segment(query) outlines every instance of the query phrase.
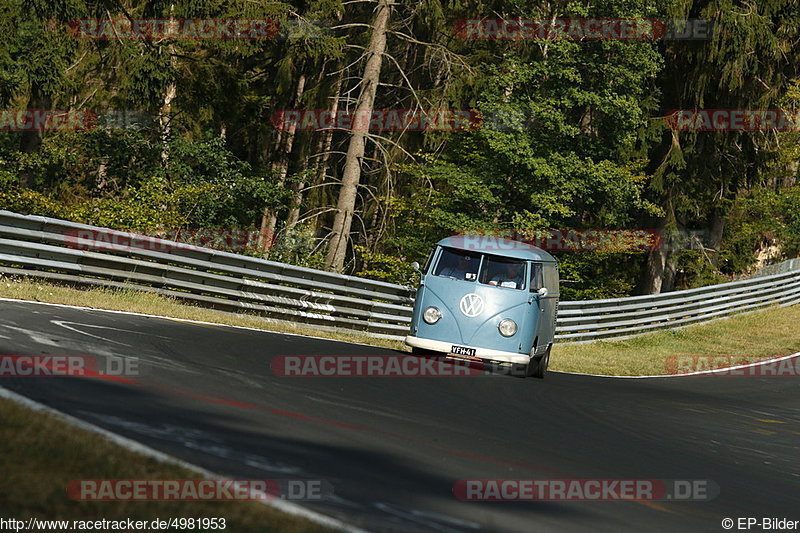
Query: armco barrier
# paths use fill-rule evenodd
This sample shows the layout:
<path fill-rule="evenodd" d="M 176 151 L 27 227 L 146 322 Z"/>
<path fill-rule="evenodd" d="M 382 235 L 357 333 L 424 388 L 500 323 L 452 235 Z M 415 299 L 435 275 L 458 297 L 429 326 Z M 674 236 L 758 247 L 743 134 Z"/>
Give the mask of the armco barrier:
<path fill-rule="evenodd" d="M 290 265 L 148 237 L 147 244 L 132 234 L 50 218 L 0 211 L 0 274 L 21 275 L 80 284 L 134 289 L 175 297 L 208 307 L 237 312 L 253 312 L 273 320 L 310 325 L 317 329 L 359 331 L 375 336 L 400 339 L 407 333 L 410 324 L 414 290 L 409 287 Z M 663 294 L 603 300 L 561 302 L 558 309 L 557 340 L 585 341 L 635 335 L 659 329 L 679 327 L 769 305 L 791 305 L 800 302 L 800 265 L 791 264 L 787 271 L 735 282 Z M 126 247 L 113 245 L 121 239 L 132 239 Z"/>
<path fill-rule="evenodd" d="M 793 271 L 794 270 L 800 270 L 800 258 L 795 258 L 784 261 L 780 263 L 767 266 L 757 271 L 752 277 L 762 277 L 770 275 Z"/>

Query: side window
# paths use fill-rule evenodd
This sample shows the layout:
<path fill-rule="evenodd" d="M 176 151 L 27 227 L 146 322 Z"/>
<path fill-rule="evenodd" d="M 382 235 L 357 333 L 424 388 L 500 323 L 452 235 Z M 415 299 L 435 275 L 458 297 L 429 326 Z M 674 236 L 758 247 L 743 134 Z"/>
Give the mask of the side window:
<path fill-rule="evenodd" d="M 544 285 L 548 290 L 551 294 L 559 294 L 559 288 L 558 284 L 559 280 L 557 268 L 553 265 L 545 265 L 543 271 Z"/>
<path fill-rule="evenodd" d="M 539 290 L 543 286 L 543 282 L 542 265 L 538 263 L 531 263 L 530 288 L 531 292 L 535 292 Z"/>

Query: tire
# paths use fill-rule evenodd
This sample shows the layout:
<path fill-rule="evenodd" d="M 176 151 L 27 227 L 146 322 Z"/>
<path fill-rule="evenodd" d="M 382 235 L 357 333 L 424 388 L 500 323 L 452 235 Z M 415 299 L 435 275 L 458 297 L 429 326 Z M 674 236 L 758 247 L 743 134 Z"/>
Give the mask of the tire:
<path fill-rule="evenodd" d="M 538 357 L 532 357 L 528 364 L 527 371 L 527 376 L 542 379 L 545 377 L 549 363 L 550 353 L 552 345 L 549 345 L 546 352 L 542 355 Z"/>

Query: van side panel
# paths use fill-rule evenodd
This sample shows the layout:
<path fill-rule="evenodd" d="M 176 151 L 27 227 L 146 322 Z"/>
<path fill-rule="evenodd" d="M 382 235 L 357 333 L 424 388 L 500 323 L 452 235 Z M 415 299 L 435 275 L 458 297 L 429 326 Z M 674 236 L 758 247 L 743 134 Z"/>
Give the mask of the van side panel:
<path fill-rule="evenodd" d="M 544 263 L 543 268 L 543 275 L 544 285 L 548 290 L 548 295 L 540 299 L 541 313 L 541 318 L 538 331 L 539 339 L 537 347 L 540 351 L 546 349 L 547 345 L 553 342 L 555 332 L 557 307 L 560 295 L 559 286 L 559 275 L 556 263 Z"/>

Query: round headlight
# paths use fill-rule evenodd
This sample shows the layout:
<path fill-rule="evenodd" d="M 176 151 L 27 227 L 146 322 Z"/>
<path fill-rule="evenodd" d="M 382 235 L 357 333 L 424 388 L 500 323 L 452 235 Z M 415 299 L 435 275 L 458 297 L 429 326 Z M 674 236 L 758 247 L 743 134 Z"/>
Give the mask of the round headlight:
<path fill-rule="evenodd" d="M 428 307 L 423 314 L 423 318 L 426 323 L 430 324 L 434 324 L 439 321 L 442 316 L 442 314 L 438 308 L 434 307 Z"/>
<path fill-rule="evenodd" d="M 501 334 L 506 337 L 511 337 L 516 333 L 517 329 L 517 324 L 513 320 L 509 319 L 504 319 L 499 323 L 498 328 Z"/>

